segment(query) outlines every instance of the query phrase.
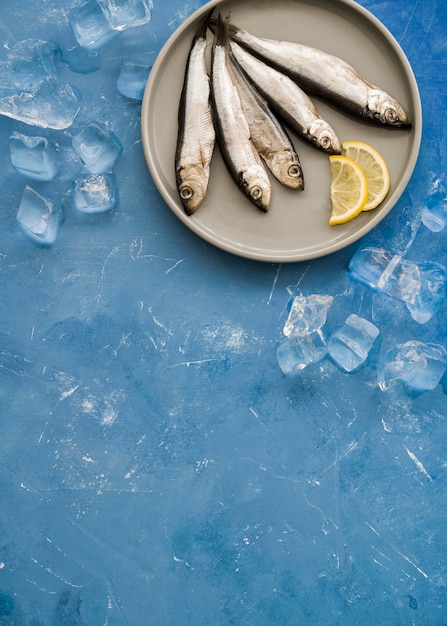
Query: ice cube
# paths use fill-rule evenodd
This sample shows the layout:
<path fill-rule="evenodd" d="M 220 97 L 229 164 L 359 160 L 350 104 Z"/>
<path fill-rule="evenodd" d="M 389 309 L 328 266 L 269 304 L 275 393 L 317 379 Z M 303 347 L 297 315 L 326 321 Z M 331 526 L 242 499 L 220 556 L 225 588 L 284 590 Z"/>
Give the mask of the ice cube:
<path fill-rule="evenodd" d="M 116 83 L 118 92 L 128 98 L 136 100 L 142 100 L 150 69 L 150 67 L 132 60 L 130 59 L 124 59 L 121 65 L 120 72 Z"/>
<path fill-rule="evenodd" d="M 330 336 L 327 345 L 329 355 L 336 365 L 347 373 L 357 369 L 364 364 L 368 357 L 373 344 L 379 333 L 379 329 L 371 322 L 354 314 L 350 314 L 346 320 L 343 326 L 336 331 Z"/>
<path fill-rule="evenodd" d="M 98 50 L 85 48 L 77 44 L 74 44 L 69 47 L 61 48 L 60 52 L 62 61 L 68 65 L 71 71 L 81 74 L 90 74 L 98 71 L 101 67 L 102 61 L 101 52 Z"/>
<path fill-rule="evenodd" d="M 279 366 L 285 375 L 292 376 L 297 374 L 309 365 L 323 360 L 327 354 L 327 346 L 321 333 L 317 331 L 303 335 L 290 338 L 286 338 L 277 345 L 276 350 L 276 356 Z"/>
<path fill-rule="evenodd" d="M 151 17 L 149 2 L 145 0 L 98 0 L 103 12 L 106 17 L 111 28 L 118 31 L 124 30 L 128 28 L 140 26 L 150 21 Z"/>
<path fill-rule="evenodd" d="M 414 301 L 405 303 L 414 320 L 421 324 L 425 324 L 434 316 L 444 303 L 446 298 L 447 271 L 445 267 L 439 264 L 428 262 L 430 263 L 419 264 L 419 269 L 421 277 L 421 288 Z"/>
<path fill-rule="evenodd" d="M 385 354 L 378 368 L 378 384 L 381 390 L 385 391 L 395 384 L 400 381 L 409 392 L 420 393 L 434 389 L 439 383 L 447 368 L 447 353 L 443 346 L 431 343 L 426 343 L 416 340 L 411 340 L 403 344 L 399 344 Z"/>
<path fill-rule="evenodd" d="M 72 137 L 72 144 L 74 149 L 78 154 L 81 160 L 90 171 L 96 173 L 111 170 L 122 153 L 122 145 L 118 138 L 112 131 L 108 131 L 102 124 L 95 122 L 91 122 L 80 131 Z"/>
<path fill-rule="evenodd" d="M 284 326 L 283 332 L 286 337 L 301 337 L 319 329 L 325 324 L 328 311 L 333 301 L 333 297 L 329 295 L 312 294 L 308 296 L 296 296 L 293 300 L 289 314 Z"/>
<path fill-rule="evenodd" d="M 111 28 L 108 20 L 97 0 L 85 0 L 85 1 L 72 7 L 68 14 L 68 18 L 74 34 L 80 46 L 91 49 L 99 48 L 103 46 L 118 34 Z"/>
<path fill-rule="evenodd" d="M 44 181 L 49 181 L 54 179 L 58 173 L 60 168 L 59 154 L 58 147 L 52 142 L 43 137 L 37 136 L 29 136 L 18 133 L 14 133 L 10 138 L 10 155 L 12 164 L 18 172 L 27 177 L 35 180 Z"/>
<path fill-rule="evenodd" d="M 424 201 L 424 206 L 421 212 L 421 217 L 422 221 L 427 228 L 433 232 L 439 232 L 444 229 L 447 223 L 447 190 L 441 181 L 438 179 L 433 183 L 431 192 Z"/>
<path fill-rule="evenodd" d="M 56 239 L 62 220 L 62 212 L 60 208 L 56 206 L 54 202 L 42 196 L 29 186 L 26 186 L 24 191 L 22 197 L 16 218 L 25 236 L 38 245 L 49 247 L 53 245 Z"/>
<path fill-rule="evenodd" d="M 54 58 L 57 48 L 54 43 L 36 39 L 30 39 L 18 43 L 9 51 L 7 61 L 0 61 L 0 114 L 31 125 L 59 130 L 67 128 L 72 124 L 79 111 L 79 102 L 71 86 L 64 83 L 57 77 L 54 64 Z"/>
<path fill-rule="evenodd" d="M 89 213 L 100 213 L 108 211 L 116 207 L 119 201 L 119 193 L 116 178 L 113 173 L 93 173 L 87 172 L 78 176 L 73 182 L 73 204 L 75 208 L 82 212 Z"/>
<path fill-rule="evenodd" d="M 399 299 L 410 302 L 414 301 L 421 287 L 421 279 L 418 265 L 405 259 L 400 255 L 381 247 L 366 247 L 358 250 L 349 263 L 349 271 L 354 279 L 377 291 L 382 292 Z"/>

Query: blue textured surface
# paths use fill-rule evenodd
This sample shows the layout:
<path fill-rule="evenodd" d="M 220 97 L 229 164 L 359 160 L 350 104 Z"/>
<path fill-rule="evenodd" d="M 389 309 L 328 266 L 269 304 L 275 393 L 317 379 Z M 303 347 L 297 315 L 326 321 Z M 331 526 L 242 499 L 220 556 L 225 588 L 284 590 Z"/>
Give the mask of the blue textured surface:
<path fill-rule="evenodd" d="M 27 37 L 56 42 L 66 62 L 57 61 L 58 72 L 80 96 L 80 111 L 71 129 L 38 132 L 59 144 L 63 169 L 55 181 L 33 184 L 38 192 L 65 206 L 65 219 L 53 248 L 37 247 L 20 233 L 15 218 L 26 181 L 9 162 L 9 138 L 13 132 L 30 133 L 30 126 L 0 117 L 0 171 L 0 625 L 17 626 L 219 625 L 374 624 L 447 624 L 447 551 L 446 546 L 447 404 L 442 385 L 414 398 L 398 387 L 384 393 L 377 387 L 377 355 L 411 339 L 447 345 L 446 305 L 427 324 L 417 324 L 403 303 L 354 282 L 346 270 L 358 244 L 329 257 L 300 264 L 270 265 L 235 258 L 201 241 L 178 221 L 161 199 L 145 167 L 140 136 L 140 102 L 123 97 L 115 87 L 124 58 L 150 67 L 166 39 L 203 1 L 154 0 L 152 23 L 120 33 L 96 53 L 78 51 L 66 16 L 73 3 L 68 0 L 3 0 L 0 13 L 1 52 Z M 391 248 L 416 262 L 433 261 L 447 265 L 446 229 L 432 233 L 421 220 L 425 200 L 437 178 L 445 184 L 447 83 L 445 79 L 447 4 L 438 1 L 364 0 L 360 2 L 386 24 L 406 52 L 419 84 L 424 111 L 424 131 L 419 161 L 406 192 L 388 217 L 362 242 Z M 274 355 L 293 295 L 313 293 L 333 295 L 333 324 L 341 324 L 351 312 L 370 320 L 381 330 L 370 365 L 349 376 L 326 360 L 296 379 L 284 377 Z M 120 191 L 119 207 L 104 215 L 79 215 L 70 206 L 71 181 L 81 167 L 71 148 L 71 136 L 91 121 L 102 122 L 119 137 L 124 150 L 114 169 Z"/>

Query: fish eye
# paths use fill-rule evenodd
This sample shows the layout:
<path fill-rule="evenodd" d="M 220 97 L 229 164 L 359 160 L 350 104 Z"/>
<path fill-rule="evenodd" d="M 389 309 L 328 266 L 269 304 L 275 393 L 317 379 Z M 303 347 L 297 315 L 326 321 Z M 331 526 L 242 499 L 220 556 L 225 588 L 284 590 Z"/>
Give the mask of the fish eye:
<path fill-rule="evenodd" d="M 332 144 L 332 141 L 330 137 L 326 135 L 319 138 L 319 142 L 322 148 L 325 149 L 330 148 Z"/>
<path fill-rule="evenodd" d="M 181 187 L 180 191 L 180 195 L 183 200 L 188 200 L 192 198 L 194 194 L 194 190 L 189 185 L 185 185 Z"/>
<path fill-rule="evenodd" d="M 291 177 L 297 178 L 298 177 L 301 175 L 301 171 L 298 165 L 294 164 L 295 165 L 291 165 L 288 169 L 288 175 Z"/>
<path fill-rule="evenodd" d="M 253 186 L 250 190 L 250 195 L 253 199 L 254 200 L 259 200 L 262 196 L 262 188 L 259 186 Z"/>
<path fill-rule="evenodd" d="M 397 121 L 398 117 L 396 112 L 395 110 L 391 108 L 387 108 L 384 112 L 384 117 L 389 123 L 393 123 Z"/>

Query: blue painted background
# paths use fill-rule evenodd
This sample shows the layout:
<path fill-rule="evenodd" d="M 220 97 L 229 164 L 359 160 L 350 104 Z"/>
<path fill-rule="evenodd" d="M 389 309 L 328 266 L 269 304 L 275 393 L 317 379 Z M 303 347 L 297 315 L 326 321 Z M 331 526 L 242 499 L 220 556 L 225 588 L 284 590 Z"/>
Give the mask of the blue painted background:
<path fill-rule="evenodd" d="M 358 244 L 326 258 L 295 264 L 262 264 L 233 257 L 207 244 L 188 231 L 164 205 L 146 169 L 140 136 L 140 104 L 118 95 L 115 84 L 122 58 L 133 58 L 151 66 L 166 39 L 203 1 L 154 0 L 152 23 L 123 33 L 100 51 L 100 68 L 92 74 L 73 73 L 61 62 L 59 70 L 81 95 L 81 111 L 71 129 L 46 134 L 58 140 L 64 161 L 60 180 L 40 187 L 66 205 L 66 218 L 54 247 L 42 250 L 26 240 L 17 228 L 15 217 L 25 182 L 9 163 L 9 137 L 13 131 L 27 132 L 24 124 L 0 117 L 0 545 L 0 625 L 27 626 L 254 625 L 447 624 L 446 399 L 442 385 L 414 399 L 398 389 L 385 394 L 377 388 L 374 363 L 349 376 L 327 361 L 293 381 L 282 376 L 274 354 L 293 295 L 321 293 L 334 296 L 335 324 L 353 312 L 373 320 L 380 329 L 380 351 L 411 339 L 447 344 L 446 306 L 426 325 L 414 323 L 403 304 L 352 282 L 346 267 Z M 360 3 L 383 21 L 406 52 L 419 84 L 424 112 L 424 129 L 420 157 L 411 182 L 397 206 L 366 240 L 389 247 L 416 261 L 431 260 L 447 265 L 446 230 L 434 234 L 421 223 L 421 211 L 434 179 L 445 181 L 447 136 L 444 113 L 446 106 L 447 5 L 438 1 L 364 0 Z M 69 209 L 70 180 L 80 165 L 70 152 L 71 134 L 92 119 L 105 121 L 123 143 L 123 154 L 115 169 L 122 201 L 113 212 L 100 216 L 82 216 Z M 26 37 L 40 37 L 66 48 L 72 34 L 66 18 L 71 0 L 4 0 L 0 8 L 2 49 Z"/>

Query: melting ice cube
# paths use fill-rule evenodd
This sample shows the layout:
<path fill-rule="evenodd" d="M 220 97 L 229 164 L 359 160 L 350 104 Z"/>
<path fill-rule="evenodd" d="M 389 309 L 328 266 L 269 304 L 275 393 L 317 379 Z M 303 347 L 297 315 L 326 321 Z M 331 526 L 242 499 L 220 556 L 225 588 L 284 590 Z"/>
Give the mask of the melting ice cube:
<path fill-rule="evenodd" d="M 112 169 L 122 152 L 122 145 L 118 138 L 112 131 L 108 131 L 102 124 L 95 122 L 91 122 L 78 133 L 72 137 L 72 143 L 73 147 L 86 167 L 92 172 L 103 172 Z"/>
<path fill-rule="evenodd" d="M 35 136 L 29 136 L 18 133 L 14 133 L 10 138 L 10 154 L 12 165 L 23 175 L 34 180 L 45 181 L 53 180 L 59 172 L 60 166 L 59 155 L 57 146 L 52 142 L 43 137 Z"/>
<path fill-rule="evenodd" d="M 324 359 L 327 353 L 327 348 L 321 333 L 317 332 L 314 332 L 303 335 L 285 339 L 279 343 L 276 349 L 276 356 L 279 366 L 285 375 L 292 376 L 298 373 L 310 364 L 319 362 Z"/>
<path fill-rule="evenodd" d="M 385 391 L 400 380 L 406 389 L 411 392 L 420 393 L 434 389 L 441 380 L 447 368 L 447 353 L 443 346 L 436 344 L 426 343 L 416 340 L 412 340 L 397 346 L 386 353 L 378 369 L 378 384 L 381 390 Z"/>
<path fill-rule="evenodd" d="M 91 49 L 100 48 L 118 34 L 112 29 L 107 18 L 97 0 L 86 0 L 76 5 L 69 11 L 68 18 L 74 34 L 80 46 Z"/>
<path fill-rule="evenodd" d="M 98 0 L 111 28 L 118 31 L 133 27 L 140 26 L 150 21 L 151 17 L 150 5 L 147 0 Z"/>
<path fill-rule="evenodd" d="M 413 302 L 406 302 L 406 305 L 414 320 L 421 324 L 427 323 L 437 312 L 442 306 L 446 299 L 447 270 L 444 266 L 434 263 L 425 263 L 419 265 L 421 280 L 421 288 Z"/>
<path fill-rule="evenodd" d="M 62 61 L 68 65 L 71 71 L 81 74 L 89 74 L 98 71 L 101 67 L 102 62 L 101 51 L 94 49 L 89 49 L 73 43 L 72 45 L 68 44 L 67 47 L 62 47 L 60 50 Z"/>
<path fill-rule="evenodd" d="M 50 200 L 45 198 L 30 187 L 26 185 L 21 201 L 16 218 L 25 236 L 38 245 L 49 247 L 53 245 L 56 239 L 62 219 L 62 211 Z"/>
<path fill-rule="evenodd" d="M 57 77 L 54 64 L 54 56 L 57 49 L 55 44 L 37 39 L 30 39 L 18 43 L 9 51 L 7 61 L 0 61 L 0 114 L 34 126 L 59 130 L 67 128 L 71 125 L 79 110 L 79 102 L 70 85 L 64 83 Z"/>
<path fill-rule="evenodd" d="M 444 229 L 447 223 L 447 191 L 445 187 L 438 178 L 433 184 L 431 192 L 424 201 L 424 206 L 421 212 L 421 217 L 422 221 L 427 228 L 433 232 L 439 232 Z"/>
<path fill-rule="evenodd" d="M 100 213 L 108 211 L 116 207 L 119 201 L 119 194 L 116 179 L 113 173 L 83 173 L 74 180 L 73 187 L 73 205 L 80 211 L 87 213 Z"/>
<path fill-rule="evenodd" d="M 125 97 L 136 100 L 142 100 L 150 69 L 150 67 L 129 59 L 125 59 L 122 63 L 117 81 L 117 90 Z"/>
<path fill-rule="evenodd" d="M 328 311 L 333 301 L 333 297 L 329 295 L 312 294 L 308 296 L 296 296 L 293 300 L 289 314 L 284 326 L 283 332 L 286 337 L 301 337 L 320 329 L 326 322 Z"/>
<path fill-rule="evenodd" d="M 349 270 L 353 278 L 375 290 L 386 293 L 401 300 L 410 302 L 414 301 L 421 288 L 421 279 L 418 265 L 405 259 L 401 256 L 381 247 L 366 247 L 358 250 L 349 263 Z"/>
<path fill-rule="evenodd" d="M 327 347 L 329 355 L 336 365 L 347 372 L 351 372 L 364 364 L 368 357 L 373 344 L 379 333 L 379 329 L 371 322 L 354 314 L 350 314 L 346 320 L 343 326 L 332 334 L 328 341 Z"/>

